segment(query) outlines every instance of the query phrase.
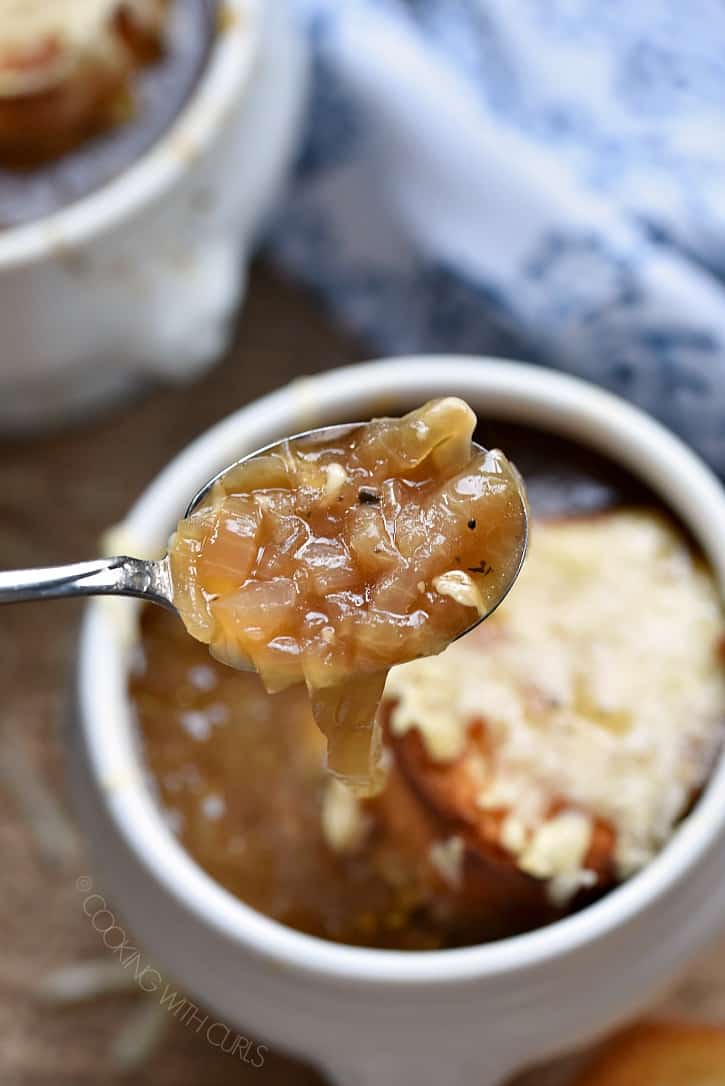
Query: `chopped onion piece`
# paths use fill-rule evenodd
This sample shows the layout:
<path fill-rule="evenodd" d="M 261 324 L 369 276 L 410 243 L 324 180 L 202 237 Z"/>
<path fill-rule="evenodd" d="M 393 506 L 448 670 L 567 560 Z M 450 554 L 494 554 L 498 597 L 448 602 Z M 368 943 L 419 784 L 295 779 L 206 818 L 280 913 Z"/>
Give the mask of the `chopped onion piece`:
<path fill-rule="evenodd" d="M 360 791 L 369 790 L 376 779 L 375 715 L 390 667 L 440 651 L 495 606 L 519 571 L 526 543 L 526 508 L 521 477 L 500 451 L 485 452 L 471 445 L 477 418 L 464 401 L 449 397 L 429 403 L 399 419 L 381 419 L 349 430 L 326 443 L 314 437 L 283 442 L 273 450 L 234 467 L 215 484 L 201 509 L 182 522 L 170 544 L 175 603 L 190 633 L 209 644 L 214 657 L 239 668 L 252 664 L 271 693 L 303 681 L 307 685 L 317 722 L 327 738 L 329 769 Z"/>

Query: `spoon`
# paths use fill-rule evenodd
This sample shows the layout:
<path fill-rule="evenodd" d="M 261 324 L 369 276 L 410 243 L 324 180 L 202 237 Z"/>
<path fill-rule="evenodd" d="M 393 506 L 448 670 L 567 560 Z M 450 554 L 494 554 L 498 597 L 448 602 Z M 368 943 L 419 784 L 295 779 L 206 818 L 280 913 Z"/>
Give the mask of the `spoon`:
<path fill-rule="evenodd" d="M 176 612 L 168 554 L 157 561 L 121 556 L 59 566 L 0 572 L 0 604 L 98 595 L 136 597 Z M 286 441 L 318 442 L 322 444 L 344 437 L 366 423 L 353 423 L 315 429 L 274 442 L 249 454 L 220 471 L 199 489 L 190 502 L 183 516 L 188 517 L 205 499 L 214 485 L 230 471 L 259 456 L 273 452 Z M 523 564 L 528 541 L 528 512 L 524 509 L 524 543 L 521 561 L 493 607 L 453 639 L 457 640 L 472 630 L 495 610 L 509 592 Z M 486 452 L 481 446 L 472 441 L 472 449 L 477 452 Z"/>

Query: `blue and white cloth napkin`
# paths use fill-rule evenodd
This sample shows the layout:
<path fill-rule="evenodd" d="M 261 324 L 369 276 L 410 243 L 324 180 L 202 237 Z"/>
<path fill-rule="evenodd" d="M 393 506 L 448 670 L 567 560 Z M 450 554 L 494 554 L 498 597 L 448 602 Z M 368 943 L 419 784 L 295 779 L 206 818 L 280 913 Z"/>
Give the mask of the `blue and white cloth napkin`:
<path fill-rule="evenodd" d="M 725 2 L 709 0 L 297 0 L 313 46 L 313 92 L 307 136 L 290 195 L 272 233 L 276 256 L 291 273 L 317 290 L 341 319 L 378 349 L 393 352 L 426 350 L 500 353 L 552 365 L 598 382 L 644 407 L 685 436 L 722 473 L 725 466 Z"/>

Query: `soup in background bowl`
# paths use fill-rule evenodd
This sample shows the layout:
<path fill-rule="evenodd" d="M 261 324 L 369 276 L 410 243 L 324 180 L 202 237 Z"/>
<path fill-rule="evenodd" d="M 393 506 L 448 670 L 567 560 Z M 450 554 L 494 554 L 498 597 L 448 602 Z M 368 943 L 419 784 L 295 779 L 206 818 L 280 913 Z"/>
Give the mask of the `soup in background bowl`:
<path fill-rule="evenodd" d="M 0 430 L 12 432 L 87 416 L 92 409 L 146 387 L 152 381 L 195 376 L 219 358 L 226 347 L 246 284 L 246 269 L 263 222 L 280 191 L 299 136 L 307 83 L 306 46 L 290 0 L 266 4 L 256 0 L 151 0 L 168 12 L 168 35 L 164 54 L 133 73 L 134 96 L 116 125 L 31 169 L 12 170 L 0 155 L 0 314 L 6 342 L 14 344 L 0 368 Z M 60 0 L 63 8 L 86 14 L 85 0 Z M 117 0 L 87 0 L 90 12 L 112 7 Z M 32 6 L 56 14 L 56 0 L 33 0 Z M 31 0 L 2 0 L 21 13 Z"/>
<path fill-rule="evenodd" d="M 203 74 L 217 34 L 221 32 L 221 6 L 214 0 L 155 0 L 126 8 L 117 0 L 82 0 L 61 0 L 57 11 L 7 0 L 13 12 L 10 40 L 8 27 L 0 25 L 0 230 L 44 218 L 103 186 L 135 163 L 159 140 L 181 112 Z M 17 75 L 13 81 L 12 57 L 16 57 Z M 52 43 L 57 40 L 58 58 L 53 55 Z"/>

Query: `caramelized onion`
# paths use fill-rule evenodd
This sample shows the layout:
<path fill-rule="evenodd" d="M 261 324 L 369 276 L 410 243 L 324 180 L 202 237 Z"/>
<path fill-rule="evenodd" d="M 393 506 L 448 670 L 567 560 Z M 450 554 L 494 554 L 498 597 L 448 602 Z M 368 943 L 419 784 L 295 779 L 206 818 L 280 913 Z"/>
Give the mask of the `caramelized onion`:
<path fill-rule="evenodd" d="M 499 451 L 485 452 L 471 445 L 476 416 L 462 400 L 447 398 L 429 403 L 402 418 L 376 420 L 324 445 L 303 439 L 281 443 L 274 451 L 234 467 L 215 485 L 202 506 L 180 523 L 169 547 L 175 602 L 190 634 L 209 644 L 216 659 L 240 668 L 252 662 L 270 693 L 305 681 L 318 725 L 327 737 L 329 769 L 362 792 L 371 790 L 377 781 L 374 721 L 388 670 L 397 664 L 437 653 L 495 606 L 515 577 L 522 560 L 526 535 L 525 499 L 519 474 Z"/>

